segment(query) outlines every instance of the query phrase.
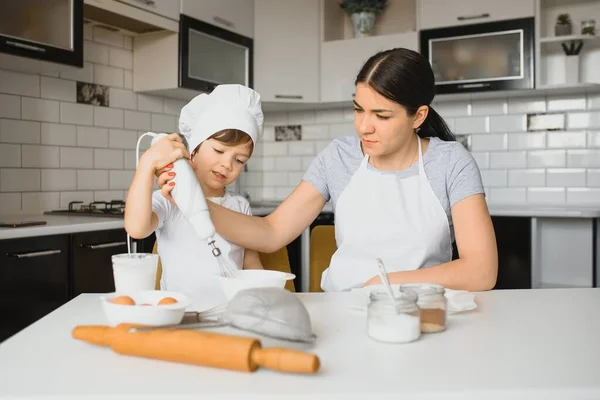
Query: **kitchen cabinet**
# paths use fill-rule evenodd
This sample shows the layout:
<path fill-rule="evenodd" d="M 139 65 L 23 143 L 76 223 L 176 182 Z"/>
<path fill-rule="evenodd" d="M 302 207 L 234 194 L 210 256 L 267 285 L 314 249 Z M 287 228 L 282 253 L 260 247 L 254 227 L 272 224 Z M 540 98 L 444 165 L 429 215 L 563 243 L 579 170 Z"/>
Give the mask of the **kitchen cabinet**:
<path fill-rule="evenodd" d="M 319 0 L 304 0 L 300 2 L 288 2 L 277 0 L 255 0 L 254 5 L 255 29 L 254 54 L 255 58 L 254 65 L 255 88 L 261 95 L 262 102 L 297 103 L 319 102 L 319 42 L 320 38 L 319 29 Z"/>
<path fill-rule="evenodd" d="M 368 59 L 379 51 L 402 47 L 418 51 L 418 36 L 417 32 L 402 33 L 364 38 L 359 40 L 342 40 L 323 42 L 321 46 L 321 83 L 320 88 L 321 102 L 333 102 L 352 101 L 355 91 L 354 82 L 361 67 Z"/>
<path fill-rule="evenodd" d="M 180 12 L 180 0 L 116 0 L 122 3 L 125 3 L 130 5 L 153 13 L 162 16 L 178 21 Z"/>
<path fill-rule="evenodd" d="M 0 241 L 0 342 L 44 316 L 65 303 L 69 300 L 68 285 L 68 279 L 69 235 L 54 235 L 49 236 L 30 238 L 9 239 Z"/>
<path fill-rule="evenodd" d="M 253 19 L 254 7 L 254 0 L 181 0 L 181 13 L 193 18 L 197 19 L 230 31 L 251 38 L 254 36 L 254 17 Z M 284 2 L 286 8 L 289 3 Z"/>
<path fill-rule="evenodd" d="M 535 16 L 535 0 L 505 0 L 501 2 L 493 0 L 450 0 L 446 1 L 436 0 L 418 0 L 418 9 L 417 13 L 419 20 L 419 29 L 425 29 L 455 26 L 489 22 L 503 20 L 530 17 Z"/>

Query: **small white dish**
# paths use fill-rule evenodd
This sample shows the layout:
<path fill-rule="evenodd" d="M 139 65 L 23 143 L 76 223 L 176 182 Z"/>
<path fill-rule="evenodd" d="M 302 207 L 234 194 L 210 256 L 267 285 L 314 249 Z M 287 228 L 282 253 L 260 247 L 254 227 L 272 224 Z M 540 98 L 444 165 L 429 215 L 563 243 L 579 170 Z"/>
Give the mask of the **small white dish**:
<path fill-rule="evenodd" d="M 271 270 L 262 270 L 258 269 L 254 270 L 250 269 L 251 270 L 236 270 L 234 277 L 228 278 L 224 277 L 220 277 L 222 289 L 229 301 L 241 290 L 252 288 L 269 287 L 277 287 L 284 288 L 287 281 L 295 278 L 294 274 Z"/>
<path fill-rule="evenodd" d="M 183 318 L 186 308 L 192 304 L 192 300 L 187 296 L 177 292 L 154 290 L 131 293 L 111 293 L 101 297 L 101 300 L 104 313 L 110 325 L 115 326 L 121 323 L 126 323 L 155 326 L 179 324 Z M 111 301 L 118 296 L 130 296 L 134 301 L 136 305 L 130 305 L 116 304 Z M 158 302 L 167 297 L 173 297 L 178 303 L 163 305 L 158 305 Z"/>

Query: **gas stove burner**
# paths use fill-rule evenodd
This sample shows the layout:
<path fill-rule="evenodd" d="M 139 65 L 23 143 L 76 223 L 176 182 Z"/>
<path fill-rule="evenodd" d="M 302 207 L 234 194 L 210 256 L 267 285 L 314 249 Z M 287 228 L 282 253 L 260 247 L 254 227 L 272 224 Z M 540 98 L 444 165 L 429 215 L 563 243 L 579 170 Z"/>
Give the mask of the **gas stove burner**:
<path fill-rule="evenodd" d="M 44 213 L 47 214 L 71 215 L 94 216 L 107 216 L 122 217 L 124 213 L 125 202 L 121 200 L 113 200 L 109 201 L 95 201 L 85 205 L 83 201 L 73 201 L 69 203 L 67 210 L 55 210 Z"/>

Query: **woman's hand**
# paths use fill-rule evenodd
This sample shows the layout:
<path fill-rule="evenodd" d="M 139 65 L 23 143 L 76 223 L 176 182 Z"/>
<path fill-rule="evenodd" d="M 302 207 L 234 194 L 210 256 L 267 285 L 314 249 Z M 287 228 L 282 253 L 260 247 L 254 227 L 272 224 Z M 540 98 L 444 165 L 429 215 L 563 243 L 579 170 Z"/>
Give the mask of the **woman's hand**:
<path fill-rule="evenodd" d="M 153 173 L 159 170 L 181 158 L 185 158 L 189 159 L 190 156 L 181 138 L 177 133 L 173 133 L 159 140 L 148 149 L 143 155 L 140 160 L 140 165 L 146 168 L 150 168 Z"/>
<path fill-rule="evenodd" d="M 175 201 L 171 194 L 171 192 L 174 187 L 176 183 L 171 180 L 175 177 L 176 173 L 170 170 L 173 168 L 173 164 L 171 163 L 162 168 L 158 169 L 155 173 L 157 176 L 157 184 L 163 196 L 167 199 L 173 204 L 176 205 Z"/>

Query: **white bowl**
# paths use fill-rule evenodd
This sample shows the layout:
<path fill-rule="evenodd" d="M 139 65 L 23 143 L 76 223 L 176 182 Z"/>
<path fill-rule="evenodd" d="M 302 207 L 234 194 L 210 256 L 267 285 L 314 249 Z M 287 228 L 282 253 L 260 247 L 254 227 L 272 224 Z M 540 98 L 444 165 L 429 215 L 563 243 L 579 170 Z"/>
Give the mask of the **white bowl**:
<path fill-rule="evenodd" d="M 230 278 L 220 277 L 222 289 L 229 301 L 232 298 L 241 290 L 252 288 L 269 287 L 277 287 L 284 288 L 287 281 L 295 278 L 294 274 L 270 270 L 251 269 L 247 270 L 237 270 L 234 277 Z"/>
<path fill-rule="evenodd" d="M 115 326 L 121 323 L 126 323 L 156 326 L 175 324 L 180 323 L 183 318 L 186 308 L 192 304 L 192 300 L 188 297 L 180 293 L 167 291 L 153 290 L 134 293 L 111 293 L 101 298 L 104 313 L 111 326 Z M 115 304 L 111 300 L 120 296 L 129 296 L 135 301 L 135 305 L 129 305 Z M 166 305 L 157 305 L 158 302 L 165 297 L 171 297 L 177 300 L 177 303 Z M 141 304 L 151 304 L 148 306 Z"/>

